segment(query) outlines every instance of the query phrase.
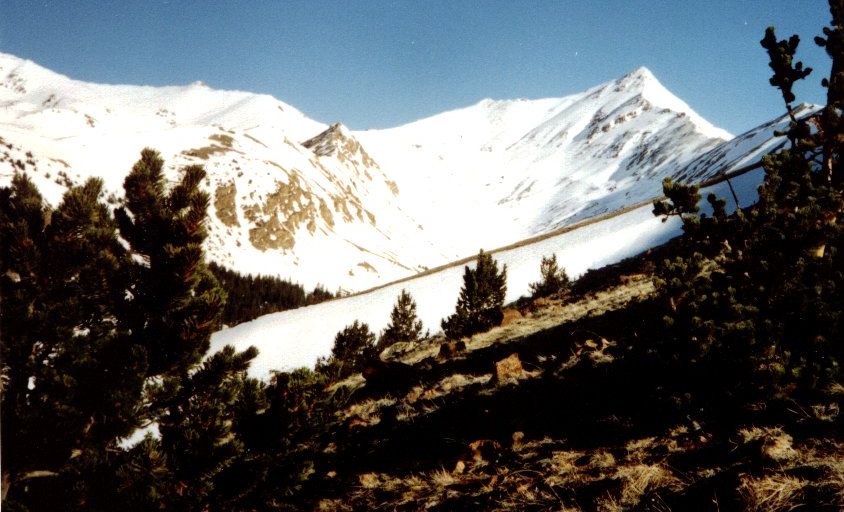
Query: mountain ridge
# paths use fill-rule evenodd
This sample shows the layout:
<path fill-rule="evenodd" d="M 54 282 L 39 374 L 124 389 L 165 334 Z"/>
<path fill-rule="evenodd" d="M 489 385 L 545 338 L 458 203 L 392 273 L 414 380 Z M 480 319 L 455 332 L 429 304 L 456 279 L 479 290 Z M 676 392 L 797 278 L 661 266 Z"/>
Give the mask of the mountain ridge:
<path fill-rule="evenodd" d="M 104 177 L 109 192 L 119 195 L 123 178 L 144 146 L 156 147 L 166 160 L 169 177 L 185 164 L 203 164 L 210 175 L 203 186 L 212 196 L 207 247 L 210 259 L 242 273 L 273 275 L 349 291 L 368 289 L 475 253 L 478 247 L 502 246 L 658 195 L 661 181 L 726 141 L 729 133 L 717 130 L 665 89 L 647 68 L 638 68 L 622 77 L 567 97 L 532 100 L 486 100 L 387 130 L 353 131 L 338 123 L 329 126 L 310 119 L 290 105 L 269 96 L 238 91 L 217 91 L 199 83 L 166 87 L 102 85 L 76 81 L 9 54 L 0 54 L 0 136 L 6 146 L 0 164 L 31 174 L 50 202 L 56 203 L 66 187 L 93 175 Z M 702 178 L 709 176 L 705 168 L 695 171 Z M 12 173 L 3 173 L 1 184 L 9 180 Z"/>

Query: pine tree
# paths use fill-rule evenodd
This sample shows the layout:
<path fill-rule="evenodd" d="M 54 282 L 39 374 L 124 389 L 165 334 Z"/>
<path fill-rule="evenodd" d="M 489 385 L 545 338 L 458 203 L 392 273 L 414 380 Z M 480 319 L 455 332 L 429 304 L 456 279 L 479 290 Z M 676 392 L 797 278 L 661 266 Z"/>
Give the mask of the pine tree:
<path fill-rule="evenodd" d="M 530 284 L 529 287 L 533 298 L 546 297 L 555 295 L 559 296 L 567 292 L 571 286 L 571 282 L 565 270 L 558 267 L 556 255 L 553 254 L 549 257 L 543 257 L 541 263 L 540 268 L 541 280 Z"/>
<path fill-rule="evenodd" d="M 2 397 L 3 505 L 38 510 L 151 509 L 208 510 L 213 502 L 225 508 L 247 493 L 252 484 L 238 479 L 237 474 L 260 474 L 261 463 L 243 447 L 246 427 L 263 408 L 259 383 L 244 376 L 255 349 L 237 354 L 230 347 L 197 366 L 207 349 L 210 333 L 216 328 L 224 296 L 204 264 L 201 246 L 207 196 L 197 188 L 204 174 L 201 168 L 188 167 L 179 183 L 165 192 L 162 162 L 156 153 L 147 149 L 126 180 L 126 206 L 118 210 L 116 220 L 102 199 L 102 181 L 93 179 L 68 191 L 55 211 L 46 207 L 34 186 L 23 176 L 14 176 L 12 188 L 0 189 L 1 274 L 3 305 L 1 313 L 4 387 Z M 117 443 L 143 423 L 159 425 L 161 440 L 149 438 L 127 452 L 120 450 Z M 118 223 L 129 250 L 118 240 Z"/>
<path fill-rule="evenodd" d="M 48 459 L 49 455 L 58 451 L 49 447 L 41 453 L 31 453 L 29 439 L 25 439 L 30 426 L 37 426 L 36 412 L 29 407 L 30 399 L 29 381 L 38 365 L 33 353 L 41 342 L 37 330 L 43 323 L 43 279 L 40 272 L 43 259 L 46 217 L 48 212 L 39 193 L 32 182 L 23 175 L 17 174 L 13 177 L 11 188 L 0 188 L 0 283 L 3 301 L 0 310 L 0 347 L 2 351 L 2 455 L 2 495 L 4 502 L 9 489 L 18 487 L 33 471 L 55 471 L 62 457 L 57 461 Z M 33 435 L 39 435 L 34 428 Z"/>
<path fill-rule="evenodd" d="M 315 450 L 303 449 L 320 436 L 329 432 L 335 419 L 335 414 L 348 396 L 343 387 L 329 390 L 331 380 L 328 375 L 303 368 L 289 372 L 276 373 L 267 389 L 267 395 L 270 405 L 268 411 L 261 419 L 261 427 L 253 438 L 257 443 L 253 445 L 255 450 L 273 454 L 275 462 L 271 467 L 267 482 L 262 491 L 265 495 L 263 501 L 271 503 L 278 500 L 279 494 L 289 495 L 301 491 L 302 485 L 306 483 L 314 465 L 314 452 L 320 452 L 319 447 Z"/>
<path fill-rule="evenodd" d="M 120 305 L 125 289 L 120 270 L 127 260 L 126 252 L 118 242 L 113 217 L 101 201 L 102 181 L 93 179 L 68 191 L 56 211 L 45 209 L 32 183 L 19 175 L 3 193 L 9 200 L 2 212 L 3 238 L 3 356 L 7 380 L 3 395 L 3 447 L 4 495 L 9 486 L 20 499 L 45 499 L 40 490 L 56 485 L 72 460 L 99 456 L 119 437 L 129 434 L 136 424 L 135 409 L 142 385 L 145 362 L 144 351 L 130 343 L 122 325 Z"/>
<path fill-rule="evenodd" d="M 125 206 L 115 211 L 121 234 L 130 244 L 135 258 L 129 273 L 132 277 L 128 320 L 135 342 L 146 349 L 148 356 L 147 377 L 158 377 L 148 381 L 144 396 L 148 405 L 143 414 L 144 420 L 158 424 L 161 435 L 160 441 L 146 443 L 150 449 L 165 454 L 168 478 L 161 501 L 171 508 L 185 510 L 206 510 L 212 503 L 221 504 L 233 498 L 222 492 L 218 480 L 230 478 L 230 468 L 238 467 L 248 459 L 237 430 L 236 407 L 251 403 L 252 410 L 243 414 L 256 414 L 262 407 L 259 401 L 246 399 L 258 384 L 244 376 L 250 360 L 258 354 L 254 347 L 238 354 L 228 347 L 197 367 L 208 348 L 211 333 L 219 327 L 225 294 L 204 262 L 202 244 L 206 235 L 204 225 L 209 197 L 198 187 L 206 173 L 199 165 L 183 168 L 181 180 L 169 191 L 165 191 L 162 159 L 155 151 L 146 149 L 125 180 Z"/>
<path fill-rule="evenodd" d="M 666 304 L 664 337 L 656 343 L 654 354 L 671 361 L 678 374 L 695 386 L 695 396 L 711 396 L 711 404 L 740 404 L 773 396 L 788 396 L 792 399 L 817 395 L 833 382 L 840 381 L 844 350 L 841 344 L 844 277 L 844 200 L 840 157 L 844 140 L 844 124 L 839 121 L 844 92 L 841 82 L 844 59 L 844 3 L 831 1 L 832 27 L 823 29 L 827 39 L 817 39 L 832 59 L 832 76 L 822 82 L 828 88 L 828 103 L 820 113 L 797 119 L 791 104 L 795 99 L 791 86 L 812 71 L 793 59 L 800 39 L 777 40 L 774 30 L 769 27 L 761 43 L 768 53 L 773 74 L 770 83 L 780 89 L 792 123 L 784 134 L 789 140 L 788 147 L 763 158 L 765 177 L 756 205 L 727 216 L 723 201 L 711 196 L 712 216 L 698 215 L 687 199 L 696 191 L 669 186 L 664 190 L 674 204 L 654 209 L 659 214 L 679 213 L 683 217 L 686 253 L 660 266 L 658 285 Z"/>
<path fill-rule="evenodd" d="M 129 307 L 133 314 L 131 329 L 140 344 L 146 346 L 148 353 L 149 375 L 182 373 L 199 361 L 208 348 L 210 335 L 217 327 L 225 297 L 203 260 L 202 243 L 206 235 L 204 223 L 210 196 L 198 188 L 206 172 L 199 166 L 184 167 L 181 181 L 167 193 L 164 189 L 163 161 L 157 152 L 146 148 L 124 182 L 125 206 L 116 210 L 121 236 L 129 242 L 135 255 L 142 260 L 131 267 L 134 284 L 130 291 L 133 297 Z"/>
<path fill-rule="evenodd" d="M 665 222 L 669 216 L 678 216 L 685 221 L 690 220 L 699 210 L 698 204 L 700 200 L 699 187 L 696 185 L 687 185 L 679 183 L 675 183 L 671 178 L 665 178 L 662 183 L 663 193 L 668 200 L 654 200 L 653 214 L 656 216 L 665 216 L 662 221 Z"/>
<path fill-rule="evenodd" d="M 336 335 L 330 358 L 326 362 L 316 365 L 319 371 L 330 376 L 334 380 L 344 378 L 356 372 L 362 371 L 368 363 L 374 360 L 377 356 L 375 335 L 370 331 L 369 326 L 356 320 L 350 325 L 346 327 Z"/>
<path fill-rule="evenodd" d="M 249 452 L 243 439 L 245 432 L 242 428 L 261 410 L 267 408 L 262 383 L 244 376 L 250 362 L 258 353 L 253 347 L 238 354 L 229 345 L 208 359 L 188 376 L 180 379 L 166 379 L 162 386 L 149 390 L 148 395 L 154 403 L 166 404 L 165 414 L 159 417 L 161 440 L 150 448 L 166 454 L 168 493 L 164 501 L 170 509 L 187 510 L 230 509 L 237 500 L 257 484 L 265 465 L 259 454 Z M 243 481 L 238 472 L 247 472 L 257 479 L 253 482 Z"/>
<path fill-rule="evenodd" d="M 307 305 L 312 305 L 316 304 L 332 299 L 335 295 L 333 294 L 321 285 L 318 284 L 314 289 L 314 290 L 307 295 L 305 303 Z"/>
<path fill-rule="evenodd" d="M 283 279 L 266 276 L 245 276 L 210 261 L 209 268 L 226 293 L 227 298 L 223 314 L 223 321 L 226 325 L 233 326 L 266 314 L 296 308 L 306 304 L 306 294 L 302 286 Z"/>
<path fill-rule="evenodd" d="M 446 335 L 451 338 L 459 338 L 488 330 L 492 327 L 500 324 L 503 318 L 503 304 L 506 293 L 506 265 L 499 271 L 497 262 L 487 253 L 480 249 L 475 269 L 465 266 L 463 279 L 464 283 L 459 296 L 454 314 L 442 321 L 442 327 Z"/>
<path fill-rule="evenodd" d="M 390 321 L 381 335 L 378 344 L 378 349 L 383 349 L 397 342 L 414 341 L 418 340 L 422 333 L 423 324 L 418 318 L 416 312 L 417 306 L 411 295 L 407 291 L 403 289 L 398 297 L 390 315 Z"/>

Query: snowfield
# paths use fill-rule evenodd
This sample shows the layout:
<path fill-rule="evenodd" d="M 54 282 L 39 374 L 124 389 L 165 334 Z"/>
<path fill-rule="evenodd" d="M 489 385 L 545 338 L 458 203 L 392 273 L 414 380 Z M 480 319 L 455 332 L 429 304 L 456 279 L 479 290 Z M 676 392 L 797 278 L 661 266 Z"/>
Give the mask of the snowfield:
<path fill-rule="evenodd" d="M 356 320 L 367 323 L 373 332 L 379 333 L 389 321 L 389 314 L 401 290 L 406 289 L 417 301 L 417 312 L 425 327 L 433 333 L 440 330 L 440 320 L 452 314 L 462 284 L 463 266 L 457 265 L 429 274 L 360 294 L 311 306 L 268 315 L 215 333 L 212 337 L 211 354 L 229 343 L 241 351 L 253 345 L 260 350 L 248 373 L 255 378 L 268 379 L 273 370 L 289 370 L 299 367 L 313 367 L 317 358 L 329 355 L 337 332 Z M 518 248 L 494 252 L 493 257 L 499 262 L 507 265 L 507 303 L 528 294 L 529 283 L 539 280 L 539 265 L 542 257 L 556 254 L 560 265 L 574 278 L 591 268 L 599 268 L 661 244 L 681 233 L 681 224 L 676 217 L 664 222 L 652 215 L 652 205 L 646 205 L 620 215 Z M 755 201 L 763 173 L 758 169 L 731 180 L 742 207 Z M 728 208 L 736 208 L 726 182 L 702 190 L 703 198 L 710 191 L 728 201 Z"/>

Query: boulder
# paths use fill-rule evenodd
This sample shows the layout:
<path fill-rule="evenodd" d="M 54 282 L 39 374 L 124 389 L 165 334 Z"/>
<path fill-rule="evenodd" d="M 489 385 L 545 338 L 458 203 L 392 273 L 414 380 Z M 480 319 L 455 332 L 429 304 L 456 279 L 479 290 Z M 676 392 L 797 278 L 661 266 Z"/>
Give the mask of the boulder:
<path fill-rule="evenodd" d="M 511 355 L 495 363 L 495 382 L 498 384 L 515 381 L 525 376 L 525 371 L 522 365 L 519 357 L 517 353 L 512 353 Z"/>

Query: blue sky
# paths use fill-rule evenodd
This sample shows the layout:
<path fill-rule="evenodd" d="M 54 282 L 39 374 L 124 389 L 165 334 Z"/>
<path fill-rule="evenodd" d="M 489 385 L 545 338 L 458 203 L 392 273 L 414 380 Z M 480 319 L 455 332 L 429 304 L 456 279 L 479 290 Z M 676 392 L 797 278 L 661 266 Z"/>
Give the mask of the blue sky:
<path fill-rule="evenodd" d="M 797 91 L 798 101 L 823 102 L 824 90 L 817 84 L 829 68 L 829 59 L 811 40 L 829 20 L 828 4 L 820 0 L 715 0 L 702 2 L 681 0 L 479 1 L 257 1 L 239 2 L 136 0 L 101 2 L 0 0 L 0 50 L 31 60 L 76 79 L 105 83 L 172 85 L 202 80 L 213 87 L 269 93 L 321 122 L 341 121 L 354 129 L 390 127 L 488 98 L 500 99 L 556 97 L 578 92 L 642 66 L 649 67 L 663 84 L 709 121 L 736 134 L 784 112 L 778 92 L 769 86 L 766 55 L 758 43 L 767 25 L 775 25 L 780 39 L 796 32 L 802 39 L 799 57 L 817 70 Z"/>

